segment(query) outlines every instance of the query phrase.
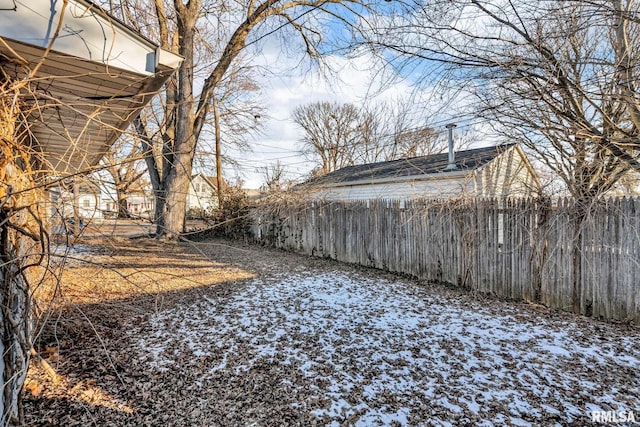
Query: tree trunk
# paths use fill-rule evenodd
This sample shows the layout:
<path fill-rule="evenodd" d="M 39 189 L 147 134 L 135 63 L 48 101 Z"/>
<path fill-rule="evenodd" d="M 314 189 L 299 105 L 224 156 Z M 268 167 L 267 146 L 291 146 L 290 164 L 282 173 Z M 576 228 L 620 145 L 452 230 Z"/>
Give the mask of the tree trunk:
<path fill-rule="evenodd" d="M 215 125 L 215 146 L 216 168 L 216 175 L 217 184 L 216 182 L 217 189 L 218 209 L 222 209 L 223 207 L 222 171 L 221 154 L 221 141 L 220 126 L 219 113 L 217 103 L 217 101 L 214 96 L 213 101 L 214 127 Z"/>
<path fill-rule="evenodd" d="M 155 195 L 154 206 L 155 204 L 154 217 L 154 223 L 156 226 L 156 237 L 162 236 L 161 230 L 165 229 L 164 211 L 166 203 L 166 198 L 164 190 L 160 189 L 155 189 L 154 193 Z"/>
<path fill-rule="evenodd" d="M 126 196 L 127 195 L 122 192 L 118 191 L 117 194 L 117 218 L 130 218 L 130 215 L 128 207 L 128 201 Z"/>
<path fill-rule="evenodd" d="M 31 322 L 30 285 L 34 285 L 33 280 L 43 273 L 38 267 L 43 263 L 45 249 L 44 236 L 40 227 L 41 221 L 37 202 L 42 199 L 42 192 L 35 189 L 32 172 L 30 168 L 31 155 L 15 138 L 15 106 L 2 105 L 0 122 L 0 216 L 0 319 L 2 326 L 2 336 L 0 342 L 0 371 L 3 393 L 0 402 L 0 425 L 24 425 L 24 419 L 21 400 L 23 387 L 29 364 L 31 345 Z"/>
<path fill-rule="evenodd" d="M 184 231 L 186 215 L 186 205 L 187 191 L 191 177 L 193 154 L 189 152 L 174 156 L 174 160 L 177 164 L 172 169 L 164 184 L 166 197 L 162 198 L 156 197 L 157 209 L 156 207 L 157 233 L 157 237 L 163 237 L 169 240 L 176 240 Z"/>
<path fill-rule="evenodd" d="M 574 236 L 572 248 L 573 253 L 572 258 L 573 283 L 572 284 L 572 311 L 575 313 L 580 314 L 582 310 L 582 220 L 578 221 L 574 221 Z"/>
<path fill-rule="evenodd" d="M 156 200 L 157 212 L 162 217 L 157 225 L 156 236 L 172 240 L 176 239 L 184 232 L 186 213 L 186 199 L 192 172 L 192 165 L 196 147 L 195 123 L 196 119 L 193 89 L 194 76 L 193 72 L 195 25 L 200 15 L 201 1 L 191 1 L 186 5 L 179 1 L 173 1 L 176 9 L 177 26 L 180 37 L 178 53 L 184 58 L 182 64 L 178 71 L 178 84 L 176 94 L 176 117 L 175 136 L 173 146 L 168 154 L 172 161 L 166 163 L 170 168 L 163 182 L 162 191 L 165 197 L 162 209 L 158 206 L 162 201 Z"/>
<path fill-rule="evenodd" d="M 3 396 L 0 407 L 2 411 L 1 425 L 23 425 L 23 417 L 21 401 L 22 397 L 22 389 L 28 369 L 31 343 L 31 337 L 29 313 L 30 306 L 28 284 L 21 273 L 19 246 L 16 241 L 16 233 L 3 226 L 1 232 L 0 255 L 1 259 L 0 276 L 2 283 L 1 306 L 0 318 L 2 322 L 2 341 L 0 345 L 2 356 L 0 363 L 3 379 Z M 9 220 L 10 214 L 2 210 L 0 214 L 0 220 L 4 223 Z"/>
<path fill-rule="evenodd" d="M 75 179 L 72 186 L 73 194 L 73 217 L 74 215 L 73 229 L 72 231 L 74 236 L 77 237 L 80 235 L 81 229 L 80 225 L 81 221 L 81 216 L 79 211 L 79 207 L 80 199 L 79 201 L 80 189 L 80 185 Z"/>

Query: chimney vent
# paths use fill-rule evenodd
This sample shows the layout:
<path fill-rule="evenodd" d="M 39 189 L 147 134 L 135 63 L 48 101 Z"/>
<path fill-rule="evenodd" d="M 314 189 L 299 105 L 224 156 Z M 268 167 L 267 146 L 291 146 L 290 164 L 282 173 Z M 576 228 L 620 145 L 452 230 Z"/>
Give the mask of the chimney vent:
<path fill-rule="evenodd" d="M 448 140 L 449 144 L 448 159 L 448 164 L 444 171 L 450 171 L 457 170 L 458 168 L 455 163 L 454 139 L 454 129 L 456 126 L 455 122 L 445 125 L 448 130 Z"/>

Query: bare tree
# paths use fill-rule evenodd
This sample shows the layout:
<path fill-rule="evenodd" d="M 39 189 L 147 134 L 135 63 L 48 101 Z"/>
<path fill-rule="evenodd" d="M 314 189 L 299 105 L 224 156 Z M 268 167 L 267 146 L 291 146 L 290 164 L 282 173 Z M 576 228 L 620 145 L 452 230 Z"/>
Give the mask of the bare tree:
<path fill-rule="evenodd" d="M 297 107 L 293 113 L 294 121 L 306 132 L 303 138 L 304 154 L 311 158 L 320 158 L 321 173 L 325 174 L 355 163 L 357 152 L 362 139 L 361 118 L 358 108 L 351 104 L 344 104 L 325 102 L 318 102 Z"/>
<path fill-rule="evenodd" d="M 607 191 L 631 168 L 640 170 L 638 157 L 639 95 L 636 85 L 640 62 L 639 27 L 630 19 L 638 14 L 638 3 L 632 0 L 515 2 L 459 1 L 428 1 L 423 5 L 412 5 L 404 16 L 377 23 L 378 42 L 385 52 L 405 59 L 404 65 L 420 66 L 429 71 L 423 82 L 430 85 L 438 79 L 475 98 L 477 115 L 494 126 L 495 132 L 509 140 L 522 142 L 562 179 L 573 196 L 584 204 Z"/>
<path fill-rule="evenodd" d="M 373 103 L 360 108 L 350 104 L 322 102 L 308 104 L 296 108 L 293 113 L 294 121 L 306 131 L 302 141 L 305 153 L 311 160 L 319 160 L 319 167 L 311 174 L 315 176 L 325 174 L 350 165 L 372 163 L 410 157 L 423 156 L 441 152 L 446 146 L 446 142 L 432 127 L 423 125 L 416 126 L 409 116 L 410 102 L 398 102 L 391 103 Z"/>
<path fill-rule="evenodd" d="M 424 118 L 417 123 L 413 113 L 415 106 L 412 98 L 398 99 L 391 102 L 382 102 L 370 104 L 363 107 L 361 123 L 362 141 L 359 151 L 359 163 L 370 163 L 410 157 L 424 156 L 440 152 L 446 146 L 446 142 L 440 137 L 433 127 L 424 124 Z"/>
<path fill-rule="evenodd" d="M 286 189 L 288 185 L 285 179 L 285 170 L 281 162 L 279 160 L 272 164 L 260 167 L 257 171 L 261 172 L 265 183 L 262 189 L 262 192 L 269 193 L 279 192 Z"/>
<path fill-rule="evenodd" d="M 2 355 L 0 359 L 3 393 L 0 403 L 0 419 L 3 425 L 20 425 L 23 421 L 21 402 L 21 393 L 28 367 L 33 333 L 30 316 L 31 284 L 38 283 L 39 267 L 43 262 L 48 241 L 41 224 L 38 205 L 45 191 L 33 184 L 36 176 L 32 168 L 32 159 L 37 158 L 37 154 L 22 142 L 26 135 L 20 124 L 28 114 L 20 110 L 22 93 L 29 84 L 24 81 L 13 81 L 3 72 L 3 81 L 0 85 L 0 154 L 0 258 L 0 278 L 2 285 L 0 316 L 3 338 L 0 344 Z"/>
<path fill-rule="evenodd" d="M 161 125 L 155 128 L 143 120 L 136 121 L 136 128 L 146 144 L 146 160 L 156 197 L 156 213 L 157 235 L 175 239 L 184 229 L 186 195 L 197 145 L 212 110 L 214 100 L 226 75 L 249 43 L 249 34 L 257 33 L 257 41 L 273 32 L 285 29 L 295 32 L 300 38 L 308 56 L 314 59 L 321 58 L 320 44 L 322 40 L 322 33 L 318 28 L 314 16 L 325 14 L 346 25 L 358 15 L 348 5 L 360 5 L 357 0 L 312 1 L 248 0 L 230 4 L 204 2 L 200 0 L 193 0 L 186 3 L 180 0 L 174 0 L 170 6 L 161 0 L 154 0 L 155 20 L 152 27 L 158 29 L 158 34 L 150 35 L 165 48 L 182 55 L 184 59 L 176 77 L 167 85 L 161 107 L 164 118 Z M 215 49 L 215 60 L 205 64 L 200 62 L 196 46 L 200 41 L 200 33 L 211 27 L 215 27 L 222 38 L 219 50 Z M 131 0 L 126 8 L 132 14 L 144 14 L 146 10 L 142 4 L 136 4 Z M 196 86 L 197 75 L 201 68 L 204 79 Z M 163 148 L 154 150 L 153 144 L 160 140 Z M 340 6 L 344 6 L 345 16 L 340 16 Z M 214 25 L 208 20 L 217 18 Z"/>
<path fill-rule="evenodd" d="M 111 184 L 116 192 L 117 218 L 130 218 L 130 213 L 128 207 L 128 198 L 133 192 L 140 193 L 144 191 L 145 184 L 144 177 L 147 173 L 142 156 L 142 145 L 141 140 L 129 137 L 121 137 L 112 148 L 101 160 L 101 165 L 111 178 Z"/>

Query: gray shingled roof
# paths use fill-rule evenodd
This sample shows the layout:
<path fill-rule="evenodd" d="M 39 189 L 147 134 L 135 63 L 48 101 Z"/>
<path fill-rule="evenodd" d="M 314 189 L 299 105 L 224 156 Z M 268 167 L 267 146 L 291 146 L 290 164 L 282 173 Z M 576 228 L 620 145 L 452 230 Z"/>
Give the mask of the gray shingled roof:
<path fill-rule="evenodd" d="M 349 166 L 319 177 L 307 181 L 306 185 L 323 185 L 361 181 L 373 181 L 378 179 L 443 173 L 448 164 L 448 152 L 426 156 L 416 157 L 359 165 Z M 508 144 L 461 151 L 455 152 L 455 162 L 458 167 L 458 171 L 468 171 L 476 169 L 488 163 L 500 154 L 516 144 Z"/>

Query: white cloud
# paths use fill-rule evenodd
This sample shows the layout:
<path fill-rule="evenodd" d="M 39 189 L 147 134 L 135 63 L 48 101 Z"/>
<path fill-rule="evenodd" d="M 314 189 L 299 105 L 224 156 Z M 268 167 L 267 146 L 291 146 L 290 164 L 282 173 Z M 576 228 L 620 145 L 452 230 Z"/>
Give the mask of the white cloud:
<path fill-rule="evenodd" d="M 297 106 L 318 101 L 335 101 L 360 105 L 374 92 L 379 100 L 389 100 L 407 96 L 411 93 L 411 86 L 404 81 L 393 84 L 381 91 L 379 89 L 383 83 L 380 77 L 372 69 L 373 59 L 365 55 L 353 59 L 337 56 L 330 56 L 325 59 L 330 68 L 337 71 L 336 77 L 324 78 L 319 71 L 314 72 L 300 66 L 296 67 L 296 62 L 286 57 L 276 45 L 265 46 L 258 58 L 258 64 L 267 70 L 258 82 L 263 89 L 266 116 L 259 119 L 263 121 L 264 134 L 256 138 L 253 144 L 254 149 L 253 153 L 238 153 L 233 156 L 239 159 L 246 187 L 257 188 L 262 184 L 262 176 L 254 170 L 261 166 L 274 163 L 278 160 L 283 164 L 290 178 L 298 179 L 308 174 L 314 165 L 306 160 L 299 152 L 299 141 L 303 136 L 302 132 L 291 119 L 292 112 Z"/>

